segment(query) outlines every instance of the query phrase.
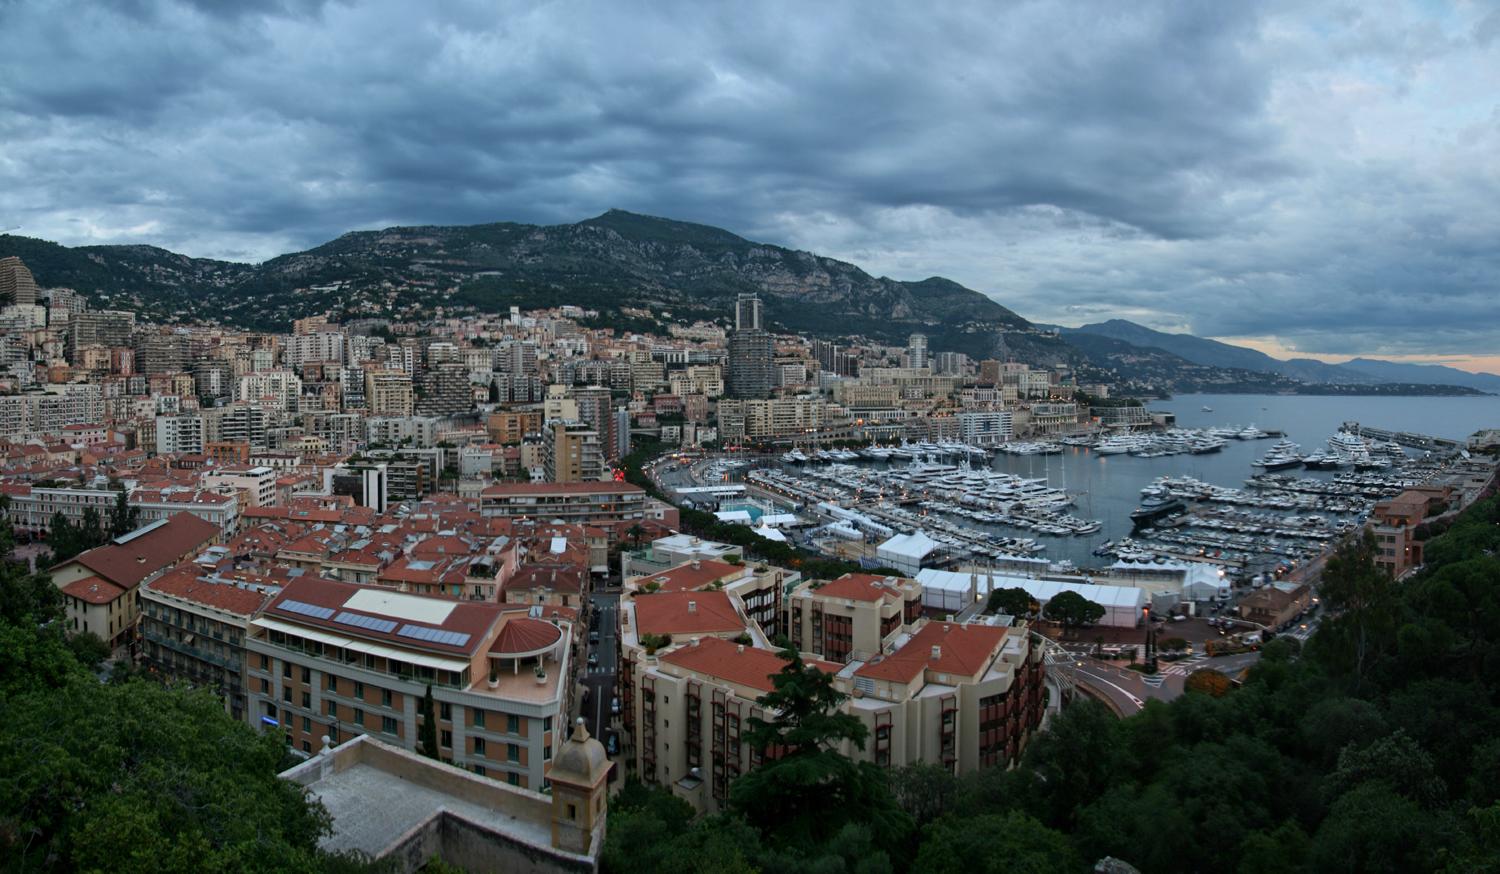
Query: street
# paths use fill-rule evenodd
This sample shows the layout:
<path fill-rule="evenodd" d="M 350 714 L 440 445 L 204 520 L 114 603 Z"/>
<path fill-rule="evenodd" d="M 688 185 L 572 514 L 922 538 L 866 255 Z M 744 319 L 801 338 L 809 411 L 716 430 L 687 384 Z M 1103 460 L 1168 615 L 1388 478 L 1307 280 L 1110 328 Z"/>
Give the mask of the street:
<path fill-rule="evenodd" d="M 611 721 L 610 707 L 614 692 L 616 657 L 617 618 L 619 594 L 597 592 L 593 597 L 595 605 L 593 613 L 598 622 L 599 642 L 590 646 L 589 651 L 598 655 L 598 666 L 585 668 L 582 684 L 588 691 L 588 697 L 580 715 L 586 719 L 591 735 L 602 739 Z"/>

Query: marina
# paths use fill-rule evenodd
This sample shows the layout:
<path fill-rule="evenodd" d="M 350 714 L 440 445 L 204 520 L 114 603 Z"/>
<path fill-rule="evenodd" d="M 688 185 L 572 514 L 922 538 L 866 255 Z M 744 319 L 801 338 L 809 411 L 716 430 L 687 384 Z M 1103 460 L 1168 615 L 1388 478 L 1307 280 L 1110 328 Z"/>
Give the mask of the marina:
<path fill-rule="evenodd" d="M 922 544 L 912 566 L 993 571 L 1042 578 L 1073 578 L 1128 573 L 1130 568 L 1205 566 L 1245 589 L 1259 587 L 1323 553 L 1335 540 L 1360 526 L 1376 503 L 1433 477 L 1440 465 L 1389 440 L 1362 438 L 1347 428 L 1302 441 L 1346 462 L 1322 469 L 1305 464 L 1309 455 L 1283 431 L 1224 425 L 1109 435 L 1075 435 L 1048 441 L 1015 441 L 989 449 L 954 443 L 916 443 L 803 451 L 705 465 L 703 471 L 725 485 L 740 484 L 777 519 L 786 520 L 785 535 L 807 548 L 877 568 L 883 544 L 896 540 Z"/>

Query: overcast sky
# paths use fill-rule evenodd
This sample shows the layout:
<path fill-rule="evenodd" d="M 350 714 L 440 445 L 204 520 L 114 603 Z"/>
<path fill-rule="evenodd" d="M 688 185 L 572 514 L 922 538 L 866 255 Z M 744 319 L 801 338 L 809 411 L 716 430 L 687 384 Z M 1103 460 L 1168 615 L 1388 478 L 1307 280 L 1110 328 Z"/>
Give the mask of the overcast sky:
<path fill-rule="evenodd" d="M 716 225 L 748 237 L 853 261 L 871 273 L 905 279 L 947 275 L 1036 321 L 1072 325 L 1112 318 L 1255 345 L 1280 356 L 1424 358 L 1500 370 L 1500 8 L 1493 3 L 1313 2 L 869 2 L 421 2 L 0 0 L 0 225 L 67 244 L 149 242 L 191 255 L 253 261 L 319 244 L 344 232 L 399 224 L 580 221 L 612 207 Z"/>

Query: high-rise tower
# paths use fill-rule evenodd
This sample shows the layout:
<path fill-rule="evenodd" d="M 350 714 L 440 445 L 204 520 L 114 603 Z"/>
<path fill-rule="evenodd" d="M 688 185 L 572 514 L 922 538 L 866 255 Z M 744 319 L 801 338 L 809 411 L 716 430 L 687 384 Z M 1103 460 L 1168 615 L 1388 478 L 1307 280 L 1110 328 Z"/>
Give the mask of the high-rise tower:
<path fill-rule="evenodd" d="M 34 305 L 36 301 L 36 286 L 31 272 L 24 265 L 18 256 L 10 256 L 0 259 L 0 298 L 4 298 L 9 303 L 15 305 Z"/>

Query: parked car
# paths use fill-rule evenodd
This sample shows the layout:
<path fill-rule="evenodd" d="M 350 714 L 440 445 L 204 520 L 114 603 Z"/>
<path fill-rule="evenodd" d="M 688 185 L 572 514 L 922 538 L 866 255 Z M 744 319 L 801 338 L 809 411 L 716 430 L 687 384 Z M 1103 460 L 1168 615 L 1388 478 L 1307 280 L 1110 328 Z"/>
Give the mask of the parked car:
<path fill-rule="evenodd" d="M 589 641 L 591 645 L 598 644 L 599 640 L 599 632 L 596 630 L 590 632 Z"/>
<path fill-rule="evenodd" d="M 619 715 L 621 712 L 621 707 L 619 698 L 617 696 L 612 698 L 611 709 L 611 715 Z"/>
<path fill-rule="evenodd" d="M 1181 614 L 1172 617 L 1172 621 L 1177 622 L 1182 622 L 1188 620 L 1189 618 L 1186 614 Z"/>
<path fill-rule="evenodd" d="M 605 732 L 605 746 L 607 754 L 612 756 L 620 754 L 620 745 L 617 730 L 610 729 Z"/>
<path fill-rule="evenodd" d="M 599 661 L 597 652 L 591 652 L 588 657 L 587 663 L 590 668 L 597 668 Z"/>

